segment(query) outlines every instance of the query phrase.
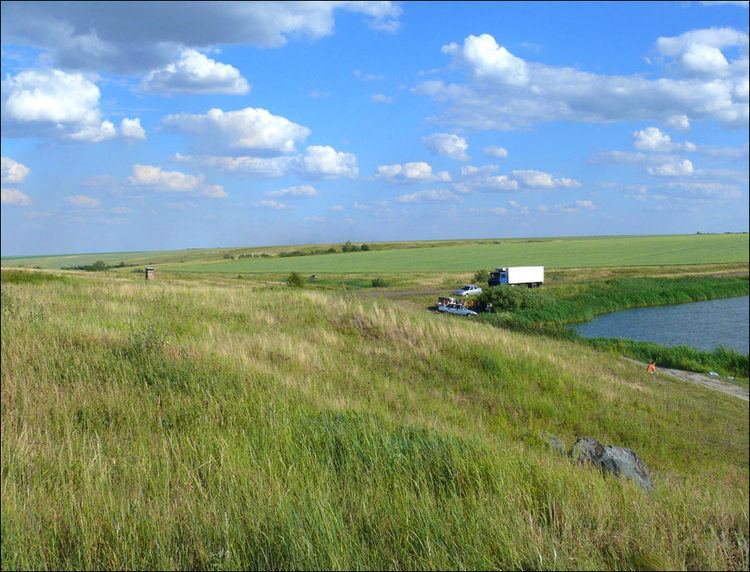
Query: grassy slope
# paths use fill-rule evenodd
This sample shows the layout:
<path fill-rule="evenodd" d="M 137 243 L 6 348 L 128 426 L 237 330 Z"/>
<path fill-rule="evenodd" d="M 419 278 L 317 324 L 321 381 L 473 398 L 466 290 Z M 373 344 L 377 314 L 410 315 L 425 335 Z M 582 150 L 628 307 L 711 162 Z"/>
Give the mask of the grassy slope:
<path fill-rule="evenodd" d="M 664 378 L 651 378 L 637 368 L 567 342 L 528 336 L 394 306 L 323 293 L 231 285 L 205 285 L 71 277 L 43 282 L 2 284 L 2 568 L 272 568 L 748 568 L 748 403 Z M 650 497 L 629 485 L 574 466 L 546 451 L 539 432 L 552 431 L 570 443 L 580 433 L 637 450 L 654 473 L 656 488 Z"/>
<path fill-rule="evenodd" d="M 748 235 L 689 235 L 682 236 L 595 238 L 581 239 L 575 238 L 517 241 L 501 241 L 497 244 L 467 244 L 456 246 L 440 246 L 415 250 L 399 249 L 284 258 L 247 259 L 228 261 L 165 266 L 165 269 L 208 272 L 247 272 L 364 273 L 459 272 L 468 272 L 482 268 L 489 269 L 499 266 L 528 265 L 543 265 L 548 268 L 597 267 L 616 266 L 701 264 L 705 263 L 744 262 L 748 261 Z"/>

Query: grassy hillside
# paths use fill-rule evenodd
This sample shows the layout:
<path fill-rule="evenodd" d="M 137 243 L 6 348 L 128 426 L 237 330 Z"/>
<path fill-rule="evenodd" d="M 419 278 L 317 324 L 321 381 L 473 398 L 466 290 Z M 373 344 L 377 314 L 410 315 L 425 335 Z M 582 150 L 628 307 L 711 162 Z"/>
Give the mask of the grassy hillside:
<path fill-rule="evenodd" d="M 53 269 L 91 264 L 98 260 L 113 266 L 121 262 L 130 265 L 158 264 L 161 269 L 173 269 L 185 272 L 272 273 L 304 272 L 309 273 L 357 273 L 470 272 L 481 268 L 490 269 L 500 265 L 543 265 L 550 269 L 637 266 L 714 264 L 748 262 L 748 234 L 727 234 L 723 235 L 689 235 L 520 239 L 494 239 L 370 243 L 371 251 L 302 256 L 278 257 L 280 253 L 341 248 L 341 244 L 213 249 L 198 249 L 129 253 L 114 253 L 2 258 L 2 266 Z"/>
<path fill-rule="evenodd" d="M 73 275 L 60 278 L 2 282 L 2 568 L 336 568 L 510 568 L 609 569 L 664 568 L 747 569 L 748 561 L 748 403 L 662 377 L 650 378 L 641 369 L 563 340 L 534 337 L 390 304 L 331 293 L 274 288 L 254 289 L 242 281 L 215 285 Z M 550 453 L 539 434 L 552 431 L 571 445 L 576 434 L 635 449 L 652 470 L 656 487 L 651 495 Z"/>

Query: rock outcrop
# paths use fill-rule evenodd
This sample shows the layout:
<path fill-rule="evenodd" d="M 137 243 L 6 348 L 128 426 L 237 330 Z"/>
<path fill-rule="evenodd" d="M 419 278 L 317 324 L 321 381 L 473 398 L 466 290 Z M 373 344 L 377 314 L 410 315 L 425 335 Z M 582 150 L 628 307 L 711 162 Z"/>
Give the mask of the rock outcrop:
<path fill-rule="evenodd" d="M 604 446 L 595 439 L 588 437 L 581 437 L 575 442 L 568 455 L 578 464 L 592 464 L 601 470 L 603 474 L 609 474 L 630 479 L 646 491 L 651 491 L 653 484 L 648 469 L 635 452 L 627 448 L 608 445 Z"/>

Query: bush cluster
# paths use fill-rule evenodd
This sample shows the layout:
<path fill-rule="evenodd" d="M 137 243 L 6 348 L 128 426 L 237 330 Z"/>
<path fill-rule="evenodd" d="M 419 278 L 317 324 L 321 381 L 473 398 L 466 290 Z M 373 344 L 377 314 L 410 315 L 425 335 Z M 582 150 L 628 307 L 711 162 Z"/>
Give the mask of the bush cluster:
<path fill-rule="evenodd" d="M 505 286 L 490 287 L 484 290 L 477 299 L 478 306 L 486 310 L 487 304 L 491 303 L 494 311 L 505 311 L 512 312 L 525 309 L 542 309 L 554 303 L 554 300 L 547 295 L 537 290 L 528 288 L 521 286 Z"/>
<path fill-rule="evenodd" d="M 487 282 L 489 278 L 489 273 L 485 270 L 479 270 L 475 272 L 473 279 L 473 283 L 478 284 Z"/>
<path fill-rule="evenodd" d="M 372 248 L 366 243 L 359 245 L 352 244 L 352 241 L 348 241 L 342 246 L 341 251 L 344 252 L 349 252 L 368 251 Z"/>
<path fill-rule="evenodd" d="M 321 249 L 315 248 L 310 250 L 304 251 L 297 250 L 293 251 L 283 251 L 278 253 L 278 257 L 288 257 L 305 256 L 312 255 L 329 254 L 337 252 L 335 248 Z"/>
<path fill-rule="evenodd" d="M 288 277 L 286 281 L 287 286 L 292 287 L 299 288 L 303 287 L 304 283 L 304 279 L 300 274 L 296 272 L 292 272 Z"/>
<path fill-rule="evenodd" d="M 103 260 L 98 260 L 92 264 L 86 265 L 80 265 L 68 267 L 62 267 L 63 270 L 70 270 L 95 271 L 105 271 L 114 268 L 121 268 L 133 265 L 127 265 L 122 261 L 117 264 L 113 265 L 107 265 Z"/>

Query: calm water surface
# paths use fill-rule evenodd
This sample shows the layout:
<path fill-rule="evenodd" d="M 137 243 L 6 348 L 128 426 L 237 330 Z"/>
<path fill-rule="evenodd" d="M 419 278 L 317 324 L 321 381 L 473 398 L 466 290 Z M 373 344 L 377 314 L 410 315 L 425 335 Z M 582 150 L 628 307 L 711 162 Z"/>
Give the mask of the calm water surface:
<path fill-rule="evenodd" d="M 667 306 L 631 309 L 601 316 L 589 322 L 572 327 L 584 337 L 616 337 L 642 341 L 650 341 L 666 346 L 686 345 L 703 350 L 712 350 L 721 345 L 744 353 L 748 352 L 749 335 L 750 325 L 748 307 L 748 296 Z"/>

